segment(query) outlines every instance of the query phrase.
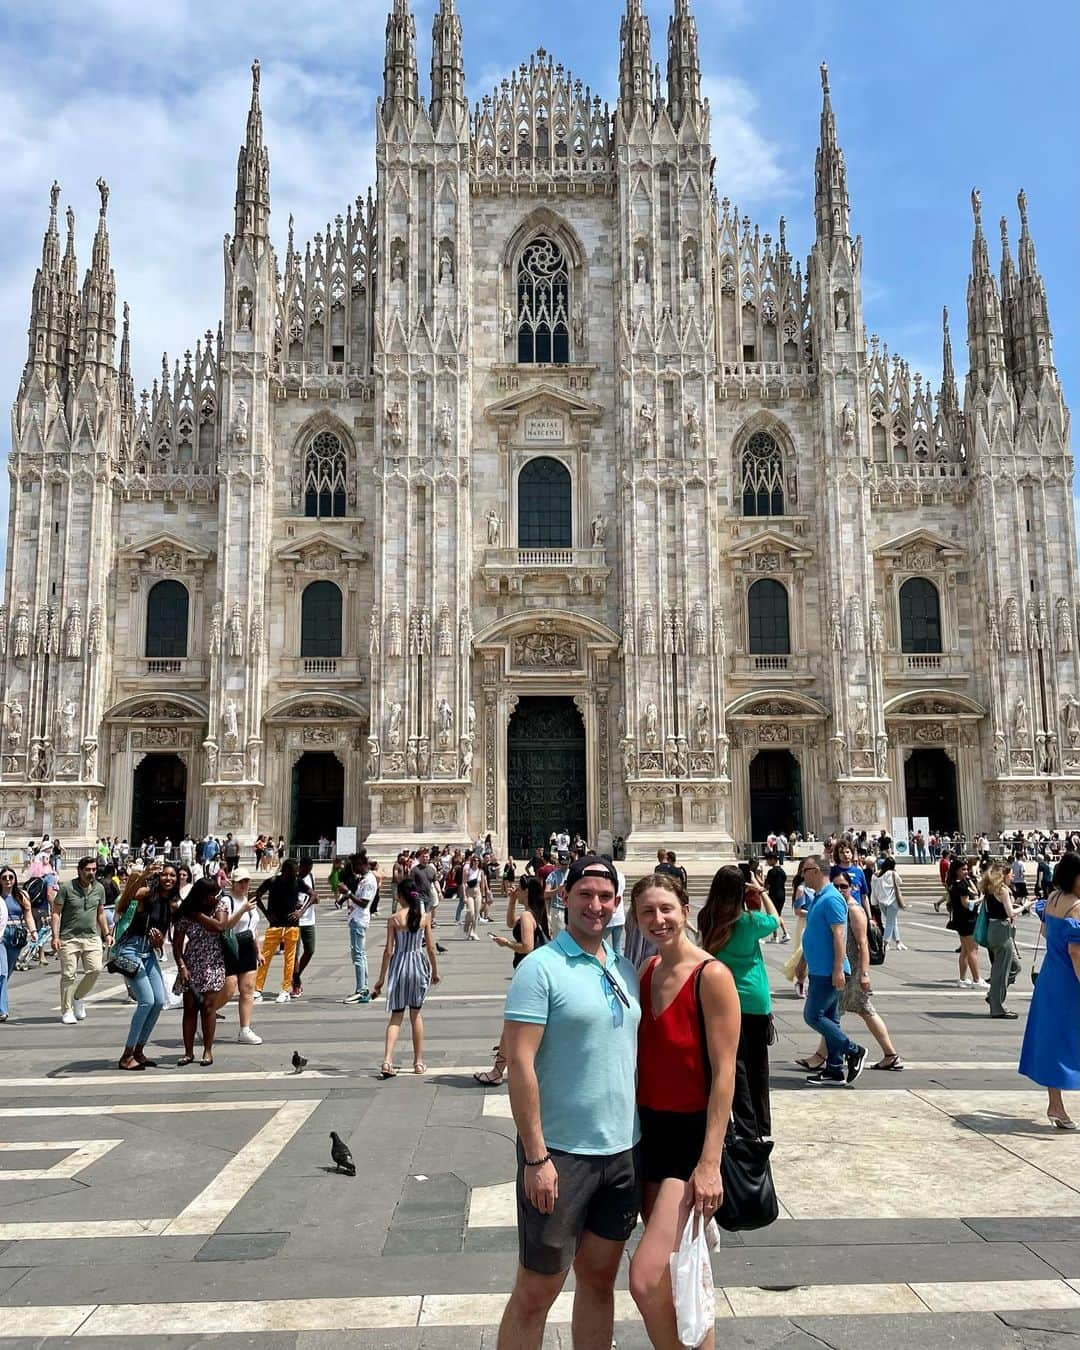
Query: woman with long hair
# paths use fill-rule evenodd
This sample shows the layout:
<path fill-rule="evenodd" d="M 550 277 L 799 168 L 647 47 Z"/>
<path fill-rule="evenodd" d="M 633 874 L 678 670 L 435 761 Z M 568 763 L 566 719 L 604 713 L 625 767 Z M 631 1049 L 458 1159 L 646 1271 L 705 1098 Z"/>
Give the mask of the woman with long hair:
<path fill-rule="evenodd" d="M 0 945 L 0 1023 L 7 1021 L 9 1016 L 8 983 L 17 966 L 20 951 L 31 941 L 38 943 L 38 931 L 29 895 L 19 886 L 16 871 L 6 864 L 0 870 L 0 924 L 2 928 L 2 941 Z"/>
<path fill-rule="evenodd" d="M 952 860 L 948 874 L 947 899 L 949 917 L 946 927 L 956 933 L 960 943 L 958 984 L 963 988 L 988 988 L 988 983 L 981 977 L 978 945 L 975 940 L 974 933 L 979 907 L 979 890 L 972 877 L 968 860 L 958 856 Z"/>
<path fill-rule="evenodd" d="M 899 912 L 905 905 L 899 876 L 894 858 L 887 856 L 879 860 L 871 885 L 871 900 L 882 916 L 882 924 L 886 948 L 891 944 L 895 951 L 905 951 L 906 947 L 900 939 Z M 862 874 L 861 869 L 852 868 L 847 873 L 852 885 L 852 897 L 861 900 L 861 894 L 855 897 L 855 889 Z"/>
<path fill-rule="evenodd" d="M 197 1023 L 201 1020 L 203 1045 L 202 1067 L 213 1065 L 213 1048 L 218 1010 L 236 993 L 236 976 L 227 973 L 225 945 L 221 936 L 235 927 L 255 903 L 250 898 L 231 911 L 215 882 L 201 878 L 182 902 L 174 928 L 173 951 L 178 973 L 177 986 L 183 993 L 182 1030 L 185 1054 L 177 1061 L 180 1068 L 194 1062 L 194 1037 Z"/>
<path fill-rule="evenodd" d="M 386 1031 L 384 1055 L 379 1077 L 386 1079 L 395 1076 L 394 1053 L 405 1011 L 409 1010 L 414 1058 L 414 1073 L 422 1074 L 427 1070 L 423 1060 L 423 1021 L 421 1011 L 429 986 L 439 983 L 437 958 L 431 926 L 431 914 L 425 912 L 419 891 L 408 878 L 397 886 L 398 910 L 388 921 L 387 940 L 379 978 L 372 990 L 372 998 L 378 998 L 385 982 L 390 1016 Z"/>
<path fill-rule="evenodd" d="M 780 922 L 772 901 L 745 864 L 720 868 L 714 876 L 706 903 L 697 917 L 701 946 L 731 970 L 740 1004 L 741 1020 L 732 1111 L 741 1136 L 749 1138 L 771 1138 L 768 1047 L 773 1037 L 771 1001 L 768 976 L 760 943 L 775 934 Z"/>
<path fill-rule="evenodd" d="M 664 873 L 641 877 L 630 895 L 639 928 L 655 944 L 658 954 L 641 969 L 637 1101 L 641 1121 L 640 1174 L 643 1183 L 642 1216 L 646 1226 L 630 1264 L 630 1290 L 654 1347 L 679 1346 L 669 1262 L 691 1212 L 707 1223 L 722 1201 L 721 1159 L 732 1107 L 740 1017 L 738 994 L 730 970 L 692 942 L 688 933 L 689 901 L 678 879 Z M 712 1350 L 715 1335 L 710 1331 L 700 1346 Z"/>
<path fill-rule="evenodd" d="M 1021 967 L 1015 940 L 1015 918 L 1028 912 L 1028 904 L 1015 905 L 1007 882 L 1005 869 L 997 864 L 989 864 L 981 875 L 980 888 L 988 919 L 986 944 L 991 956 L 990 990 L 987 999 L 992 1017 L 1016 1020 L 1018 1014 L 1004 1008 L 1007 993 Z"/>
<path fill-rule="evenodd" d="M 1068 1115 L 1062 1096 L 1063 1090 L 1080 1090 L 1080 855 L 1066 851 L 1054 870 L 1050 895 L 1035 906 L 1043 925 L 1045 956 L 1034 986 L 1019 1063 L 1019 1072 L 1048 1089 L 1047 1118 L 1057 1130 L 1076 1131 L 1077 1125 Z"/>
<path fill-rule="evenodd" d="M 126 979 L 129 996 L 133 998 L 135 1007 L 118 1068 L 123 1071 L 137 1071 L 156 1067 L 156 1061 L 145 1058 L 145 1047 L 167 1002 L 167 995 L 159 963 L 179 902 L 179 874 L 175 864 L 166 862 L 143 874 L 134 886 L 127 884 L 117 900 L 113 952 L 123 948 L 139 960 L 139 969 Z"/>
<path fill-rule="evenodd" d="M 514 953 L 513 964 L 514 969 L 532 952 L 551 940 L 552 935 L 544 885 L 536 876 L 526 875 L 511 894 L 507 907 L 506 923 L 512 935 L 509 939 L 493 933 L 491 942 Z M 474 1081 L 486 1086 L 498 1086 L 502 1081 L 507 1065 L 501 1042 L 495 1049 L 495 1060 L 491 1071 L 473 1073 Z M 516 909 L 521 897 L 526 907 L 520 917 L 516 917 Z"/>

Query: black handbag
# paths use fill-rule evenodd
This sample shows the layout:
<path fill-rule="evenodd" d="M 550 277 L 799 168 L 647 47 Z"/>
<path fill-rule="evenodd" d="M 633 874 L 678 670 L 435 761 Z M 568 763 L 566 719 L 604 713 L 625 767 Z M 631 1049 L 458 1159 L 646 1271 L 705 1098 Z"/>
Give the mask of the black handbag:
<path fill-rule="evenodd" d="M 106 965 L 106 969 L 109 973 L 121 975 L 127 978 L 133 977 L 140 972 L 142 965 L 141 955 L 132 943 L 122 942 L 112 950 Z"/>
<path fill-rule="evenodd" d="M 869 958 L 869 964 L 872 966 L 884 964 L 886 959 L 886 949 L 882 929 L 874 921 L 869 921 L 867 927 L 867 938 Z"/>
<path fill-rule="evenodd" d="M 770 1164 L 773 1141 L 747 1138 L 738 1135 L 733 1118 L 728 1124 L 721 1162 L 721 1175 L 724 1193 L 721 1207 L 714 1216 L 718 1225 L 728 1231 L 748 1231 L 765 1227 L 777 1220 L 779 1209 Z M 702 973 L 706 962 L 697 969 L 695 990 L 705 1073 L 706 1097 L 710 1093 L 713 1077 L 700 990 Z"/>

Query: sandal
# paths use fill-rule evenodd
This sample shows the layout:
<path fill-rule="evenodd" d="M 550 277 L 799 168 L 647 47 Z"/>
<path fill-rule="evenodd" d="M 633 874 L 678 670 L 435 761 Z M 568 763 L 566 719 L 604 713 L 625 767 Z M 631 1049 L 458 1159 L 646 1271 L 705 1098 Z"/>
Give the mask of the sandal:
<path fill-rule="evenodd" d="M 378 1077 L 383 1080 L 389 1079 L 397 1075 L 397 1069 L 388 1061 L 384 1061 L 379 1072 Z"/>
<path fill-rule="evenodd" d="M 418 1061 L 414 1063 L 414 1068 L 413 1070 L 414 1074 L 421 1075 L 426 1072 L 426 1064 L 422 1061 Z"/>
<path fill-rule="evenodd" d="M 1076 1131 L 1078 1127 L 1076 1123 L 1070 1118 L 1053 1115 L 1048 1112 L 1047 1117 L 1054 1128 L 1065 1131 Z"/>
<path fill-rule="evenodd" d="M 504 1070 L 498 1070 L 494 1068 L 491 1071 L 473 1072 L 473 1080 L 479 1084 L 487 1086 L 498 1086 L 503 1082 L 504 1074 Z"/>
<path fill-rule="evenodd" d="M 209 1058 L 205 1055 L 199 1061 L 201 1067 L 208 1067 L 213 1065 L 214 1062 L 212 1054 Z"/>
<path fill-rule="evenodd" d="M 797 1066 L 806 1070 L 813 1072 L 822 1068 L 826 1062 L 825 1057 L 819 1058 L 812 1056 L 798 1059 L 795 1062 Z M 811 1061 L 816 1059 L 816 1063 Z"/>
<path fill-rule="evenodd" d="M 118 1070 L 130 1072 L 137 1071 L 141 1071 L 145 1069 L 146 1065 L 140 1062 L 136 1061 L 130 1064 L 126 1064 L 122 1060 L 118 1062 Z"/>
<path fill-rule="evenodd" d="M 177 1060 L 177 1067 L 184 1067 L 193 1063 L 194 1063 L 194 1054 L 188 1055 L 186 1054 Z"/>
<path fill-rule="evenodd" d="M 884 1057 L 881 1061 L 870 1066 L 873 1070 L 898 1071 L 902 1071 L 905 1067 L 900 1057 L 897 1053 L 893 1053 Z"/>

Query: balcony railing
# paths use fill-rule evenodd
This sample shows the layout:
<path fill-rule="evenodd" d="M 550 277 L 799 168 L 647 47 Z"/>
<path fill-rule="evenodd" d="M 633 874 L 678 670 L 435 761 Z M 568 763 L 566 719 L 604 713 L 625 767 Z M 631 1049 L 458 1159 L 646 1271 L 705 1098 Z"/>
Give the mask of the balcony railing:
<path fill-rule="evenodd" d="M 310 658 L 303 658 L 303 674 L 308 675 L 333 675 L 337 674 L 338 662 L 337 658 Z"/>
<path fill-rule="evenodd" d="M 733 678 L 758 679 L 764 677 L 796 681 L 809 678 L 809 656 L 804 653 L 757 654 L 737 653 L 731 659 L 731 674 Z"/>
<path fill-rule="evenodd" d="M 603 592 L 610 572 L 604 547 L 571 548 L 489 548 L 485 550 L 481 572 L 490 593 L 497 593 L 504 588 L 512 592 L 520 592 L 528 580 L 538 578 L 550 585 L 550 579 L 564 577 L 570 592 Z"/>
<path fill-rule="evenodd" d="M 184 671 L 185 661 L 181 658 L 147 658 L 146 663 L 146 674 L 153 675 L 180 674 Z"/>
<path fill-rule="evenodd" d="M 960 658 L 950 653 L 894 653 L 885 655 L 885 678 L 896 680 L 913 680 L 926 679 L 935 680 L 965 678 L 967 673 Z"/>
<path fill-rule="evenodd" d="M 365 676 L 361 669 L 361 658 L 354 656 L 326 657 L 302 657 L 283 657 L 279 662 L 278 677 L 289 683 L 305 684 L 310 681 L 324 681 L 332 684 L 345 683 L 365 684 Z"/>

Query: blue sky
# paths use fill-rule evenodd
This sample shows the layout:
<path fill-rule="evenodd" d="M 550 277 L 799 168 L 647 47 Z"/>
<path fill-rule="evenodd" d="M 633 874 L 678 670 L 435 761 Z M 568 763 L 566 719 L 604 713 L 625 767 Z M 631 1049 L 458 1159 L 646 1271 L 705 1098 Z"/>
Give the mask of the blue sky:
<path fill-rule="evenodd" d="M 5 242 L 0 280 L 0 382 L 13 399 L 23 363 L 29 298 L 54 176 L 77 213 L 80 274 L 88 263 L 100 173 L 109 180 L 112 253 L 120 300 L 131 302 L 135 387 L 150 385 L 165 349 L 175 358 L 219 317 L 222 289 L 221 237 L 231 226 L 236 154 L 244 125 L 253 56 L 261 59 L 263 103 L 272 170 L 273 235 L 283 253 L 288 213 L 295 214 L 297 240 L 307 239 L 373 181 L 373 107 L 380 87 L 386 0 L 260 1 L 213 5 L 201 0 L 12 0 L 0 10 L 0 236 Z M 811 245 L 813 161 L 820 103 L 819 62 L 827 60 L 852 199 L 853 229 L 863 234 L 866 325 L 937 385 L 940 369 L 940 310 L 949 305 L 959 376 L 965 371 L 964 302 L 971 238 L 970 188 L 980 186 L 995 265 L 998 215 L 1008 215 L 1015 249 L 1017 189 L 1027 189 L 1032 229 L 1048 290 L 1057 364 L 1070 404 L 1077 395 L 1078 64 L 1080 11 L 1074 0 L 1046 0 L 1026 10 L 1004 0 L 907 0 L 891 5 L 820 0 L 797 6 L 777 0 L 692 0 L 699 26 L 705 89 L 712 102 L 717 188 L 774 235 L 778 215 L 787 216 L 789 248 L 802 257 Z M 619 3 L 460 0 L 469 95 L 475 100 L 540 45 L 611 102 L 617 93 Z M 667 5 L 648 0 L 655 58 L 666 64 Z M 425 88 L 433 0 L 415 6 Z M 0 481 L 0 519 L 6 520 L 7 474 Z"/>

